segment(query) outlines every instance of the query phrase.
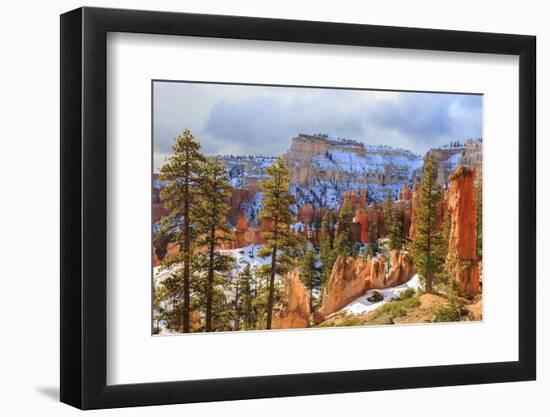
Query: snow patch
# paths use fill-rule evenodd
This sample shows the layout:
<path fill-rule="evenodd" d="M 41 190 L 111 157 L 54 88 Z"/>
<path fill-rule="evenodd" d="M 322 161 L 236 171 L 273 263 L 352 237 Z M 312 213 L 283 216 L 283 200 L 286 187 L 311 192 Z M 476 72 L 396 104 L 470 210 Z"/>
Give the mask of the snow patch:
<path fill-rule="evenodd" d="M 372 290 L 367 291 L 367 293 L 353 301 L 342 309 L 344 312 L 352 314 L 363 314 L 376 309 L 395 298 L 398 298 L 400 294 L 408 288 L 413 288 L 416 292 L 422 287 L 417 273 L 410 280 L 403 284 L 397 286 L 384 289 Z M 385 298 L 379 302 L 371 302 L 367 299 L 372 296 L 375 291 L 381 294 Z"/>
<path fill-rule="evenodd" d="M 231 255 L 235 260 L 236 268 L 239 270 L 243 270 L 249 264 L 252 270 L 253 270 L 257 267 L 264 265 L 267 265 L 271 263 L 271 256 L 264 258 L 260 257 L 258 253 L 263 245 L 257 244 L 251 244 L 241 248 L 229 250 L 220 250 L 220 253 L 226 255 Z"/>

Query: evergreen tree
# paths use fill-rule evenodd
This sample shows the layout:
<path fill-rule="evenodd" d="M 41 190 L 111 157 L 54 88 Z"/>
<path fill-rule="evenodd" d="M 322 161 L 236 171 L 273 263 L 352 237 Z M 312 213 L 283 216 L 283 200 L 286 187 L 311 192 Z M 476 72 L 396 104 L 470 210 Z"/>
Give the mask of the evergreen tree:
<path fill-rule="evenodd" d="M 217 272 L 221 276 L 232 267 L 232 257 L 225 255 L 221 255 L 217 249 L 222 242 L 230 240 L 230 231 L 226 218 L 227 211 L 229 207 L 230 190 L 229 179 L 225 168 L 217 158 L 207 158 L 202 165 L 202 174 L 198 181 L 198 186 L 195 200 L 192 210 L 192 214 L 197 220 L 196 231 L 198 235 L 196 241 L 197 247 L 206 248 L 206 252 L 202 252 L 197 256 L 203 261 L 198 263 L 206 273 L 205 298 L 205 331 L 212 331 L 212 310 L 214 295 L 214 277 Z"/>
<path fill-rule="evenodd" d="M 340 210 L 338 221 L 337 232 L 334 244 L 335 251 L 337 256 L 341 256 L 345 258 L 356 255 L 354 236 L 353 238 L 352 226 L 354 214 L 354 206 L 350 203 L 345 203 Z"/>
<path fill-rule="evenodd" d="M 367 251 L 367 255 L 373 257 L 379 253 L 378 234 L 378 228 L 376 222 L 369 222 L 367 232 L 368 242 Z"/>
<path fill-rule="evenodd" d="M 402 248 L 404 240 L 403 225 L 402 227 L 403 212 L 400 207 L 395 207 L 393 203 L 393 196 L 391 192 L 388 192 L 386 200 L 384 218 L 386 231 L 388 238 L 388 246 L 390 250 L 399 250 Z"/>
<path fill-rule="evenodd" d="M 244 269 L 240 272 L 236 281 L 235 309 L 236 321 L 236 328 L 237 330 L 242 326 L 246 330 L 256 329 L 257 316 L 254 304 L 256 283 L 250 266 L 248 263 Z"/>
<path fill-rule="evenodd" d="M 260 274 L 268 276 L 268 284 L 266 328 L 271 330 L 275 291 L 275 278 L 277 274 L 281 275 L 288 271 L 292 265 L 292 255 L 296 254 L 299 237 L 292 231 L 290 226 L 294 223 L 294 217 L 289 207 L 296 202 L 289 190 L 290 180 L 283 159 L 279 157 L 265 170 L 268 178 L 262 181 L 263 196 L 262 207 L 260 214 L 260 218 L 267 221 L 271 226 L 269 230 L 262 234 L 265 242 L 258 254 L 262 257 L 271 256 L 271 263 L 261 267 Z"/>
<path fill-rule="evenodd" d="M 178 255 L 164 260 L 164 266 L 169 266 L 170 264 L 183 262 L 183 268 L 181 272 L 182 288 L 182 331 L 187 334 L 190 330 L 190 287 L 192 247 L 191 243 L 196 235 L 193 225 L 194 221 L 191 215 L 191 208 L 198 185 L 198 180 L 200 176 L 201 166 L 204 157 L 200 150 L 200 144 L 187 128 L 176 140 L 172 148 L 173 153 L 165 164 L 161 167 L 159 179 L 167 184 L 160 193 L 160 197 L 169 214 L 161 220 L 161 231 L 170 233 L 174 241 L 180 245 L 181 251 Z"/>
<path fill-rule="evenodd" d="M 322 271 L 321 284 L 326 283 L 330 277 L 333 266 L 336 259 L 336 255 L 334 249 L 334 243 L 335 221 L 334 214 L 331 210 L 327 210 L 323 216 L 320 233 L 320 256 L 323 267 Z"/>
<path fill-rule="evenodd" d="M 479 177 L 477 183 L 477 193 L 476 216 L 476 254 L 478 258 L 482 258 L 483 234 L 483 198 L 482 183 L 482 179 L 483 178 Z"/>
<path fill-rule="evenodd" d="M 432 292 L 435 284 L 442 278 L 442 269 L 445 258 L 445 244 L 442 231 L 439 226 L 441 222 L 441 215 L 440 206 L 442 199 L 442 193 L 441 189 L 437 183 L 437 171 L 433 155 L 429 154 L 424 167 L 416 219 L 416 235 L 412 245 L 413 260 L 417 271 L 424 284 L 426 292 Z"/>
<path fill-rule="evenodd" d="M 153 331 L 156 335 L 160 332 L 161 324 L 169 330 L 175 332 L 181 332 L 183 329 L 182 321 L 183 299 L 183 282 L 181 278 L 182 269 L 172 274 L 156 286 L 153 296 L 153 311 L 154 327 Z"/>
<path fill-rule="evenodd" d="M 310 298 L 310 310 L 313 311 L 314 307 L 313 290 L 319 288 L 320 284 L 320 278 L 319 273 L 316 267 L 316 255 L 314 249 L 306 249 L 304 255 L 301 260 L 299 266 L 299 273 L 300 279 L 304 286 L 308 289 Z"/>
<path fill-rule="evenodd" d="M 451 224 L 451 216 L 450 211 L 449 211 L 447 206 L 444 207 L 443 219 L 442 240 L 443 248 L 442 252 L 444 257 L 447 258 L 448 254 L 448 247 L 450 238 Z"/>

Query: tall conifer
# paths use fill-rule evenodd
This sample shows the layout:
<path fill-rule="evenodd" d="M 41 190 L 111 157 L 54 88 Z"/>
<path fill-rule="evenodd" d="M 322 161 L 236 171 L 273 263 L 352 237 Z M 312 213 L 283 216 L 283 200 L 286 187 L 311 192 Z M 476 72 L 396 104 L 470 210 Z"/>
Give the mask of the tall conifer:
<path fill-rule="evenodd" d="M 200 144 L 187 128 L 182 134 L 177 137 L 172 148 L 173 153 L 161 168 L 159 179 L 167 183 L 159 195 L 163 204 L 170 214 L 161 220 L 161 231 L 173 235 L 173 241 L 179 244 L 181 251 L 178 255 L 165 260 L 164 265 L 183 262 L 183 269 L 177 273 L 181 276 L 183 297 L 182 310 L 182 331 L 187 334 L 190 330 L 190 289 L 192 242 L 196 235 L 193 227 L 194 221 L 191 215 L 191 209 L 198 184 L 198 180 L 200 176 L 201 166 L 204 157 L 200 150 Z"/>
<path fill-rule="evenodd" d="M 416 235 L 412 245 L 412 252 L 415 265 L 417 271 L 424 284 L 426 292 L 432 292 L 434 287 L 438 280 L 442 278 L 442 270 L 445 259 L 445 244 L 441 227 L 442 220 L 440 207 L 442 200 L 442 192 L 441 188 L 437 183 L 437 171 L 434 157 L 430 152 L 424 166 L 423 177 L 420 191 L 418 207 L 416 215 Z"/>
<path fill-rule="evenodd" d="M 206 252 L 202 252 L 199 256 L 202 261 L 201 265 L 206 273 L 205 294 L 205 331 L 212 331 L 212 316 L 214 293 L 214 284 L 215 272 L 222 275 L 228 271 L 232 264 L 232 257 L 220 254 L 218 249 L 221 243 L 230 240 L 230 231 L 226 217 L 229 208 L 230 188 L 228 176 L 224 167 L 217 158 L 209 157 L 202 165 L 202 173 L 199 179 L 195 202 L 192 208 L 192 214 L 197 220 L 197 231 L 198 236 L 196 243 L 198 247 L 206 248 Z"/>
<path fill-rule="evenodd" d="M 301 260 L 299 266 L 299 276 L 301 281 L 309 292 L 310 304 L 310 311 L 314 311 L 314 303 L 313 290 L 319 288 L 320 284 L 320 279 L 319 272 L 316 267 L 316 260 L 315 251 L 310 248 L 305 250 L 304 255 Z"/>
<path fill-rule="evenodd" d="M 341 256 L 345 258 L 356 255 L 355 242 L 352 230 L 353 219 L 355 214 L 353 204 L 347 202 L 341 207 L 338 219 L 337 232 L 334 244 L 337 256 Z"/>
<path fill-rule="evenodd" d="M 268 177 L 262 181 L 263 198 L 260 218 L 270 224 L 269 229 L 262 234 L 265 242 L 258 254 L 262 257 L 271 256 L 271 263 L 261 267 L 260 273 L 265 274 L 269 279 L 268 283 L 267 306 L 266 328 L 271 330 L 275 291 L 275 281 L 276 275 L 281 275 L 288 271 L 292 265 L 292 256 L 296 254 L 299 238 L 289 227 L 295 222 L 291 207 L 295 202 L 295 198 L 290 192 L 290 179 L 283 160 L 280 156 L 265 170 Z"/>

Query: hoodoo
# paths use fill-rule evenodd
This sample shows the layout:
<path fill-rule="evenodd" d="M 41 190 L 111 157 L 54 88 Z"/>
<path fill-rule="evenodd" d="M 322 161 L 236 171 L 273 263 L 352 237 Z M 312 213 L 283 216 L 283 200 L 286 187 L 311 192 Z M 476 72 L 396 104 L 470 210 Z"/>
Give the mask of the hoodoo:
<path fill-rule="evenodd" d="M 284 275 L 284 289 L 287 300 L 286 304 L 274 321 L 273 328 L 308 328 L 311 314 L 310 307 L 310 298 L 306 288 L 299 279 L 299 271 L 296 266 L 292 271 Z"/>
<path fill-rule="evenodd" d="M 408 186 L 406 179 L 403 183 L 403 187 L 399 195 L 399 199 L 404 201 L 411 200 L 412 196 L 410 189 L 409 190 Z"/>
<path fill-rule="evenodd" d="M 455 253 L 461 265 L 459 280 L 459 292 L 470 295 L 474 295 L 479 293 L 479 269 L 476 257 L 476 192 L 474 184 L 476 173 L 475 169 L 471 169 L 464 167 L 459 167 L 454 173 L 449 176 L 450 184 L 448 195 L 448 208 L 451 218 L 451 225 L 449 239 L 449 253 Z"/>
<path fill-rule="evenodd" d="M 392 286 L 401 284 L 409 280 L 414 274 L 414 267 L 411 259 L 405 251 L 391 251 L 390 256 L 391 268 L 388 275 L 386 258 L 381 254 L 373 260 L 371 257 L 354 259 L 338 257 L 333 268 L 330 278 L 323 292 L 323 300 L 322 305 L 315 318 L 318 323 L 329 315 L 339 310 L 371 289 L 382 289 Z"/>

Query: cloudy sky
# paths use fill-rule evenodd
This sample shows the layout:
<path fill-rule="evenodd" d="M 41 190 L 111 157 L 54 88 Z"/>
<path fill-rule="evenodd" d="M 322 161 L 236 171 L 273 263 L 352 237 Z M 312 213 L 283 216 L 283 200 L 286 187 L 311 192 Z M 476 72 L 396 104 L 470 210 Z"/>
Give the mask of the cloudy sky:
<path fill-rule="evenodd" d="M 206 154 L 244 154 L 279 155 L 289 149 L 291 138 L 299 133 L 326 133 L 334 137 L 342 137 L 358 140 L 371 145 L 383 144 L 407 149 L 423 155 L 428 149 L 445 144 L 452 140 L 464 140 L 471 137 L 482 137 L 482 96 L 475 95 L 391 92 L 355 90 L 229 85 L 156 81 L 154 85 L 154 170 L 158 170 L 169 153 L 175 137 L 187 127 L 200 141 Z"/>

